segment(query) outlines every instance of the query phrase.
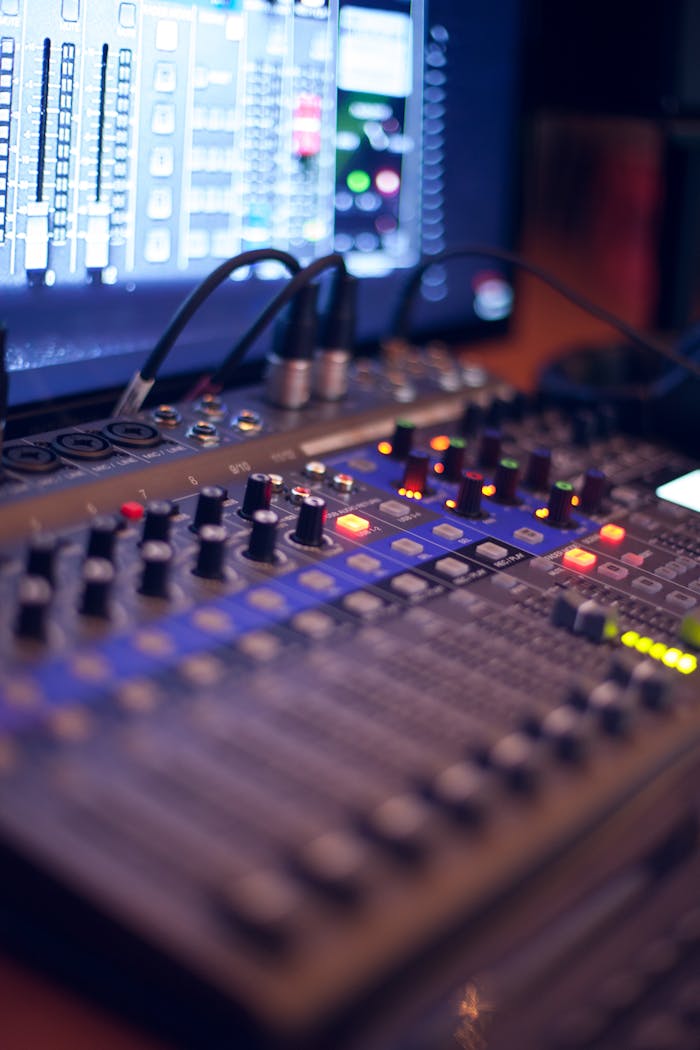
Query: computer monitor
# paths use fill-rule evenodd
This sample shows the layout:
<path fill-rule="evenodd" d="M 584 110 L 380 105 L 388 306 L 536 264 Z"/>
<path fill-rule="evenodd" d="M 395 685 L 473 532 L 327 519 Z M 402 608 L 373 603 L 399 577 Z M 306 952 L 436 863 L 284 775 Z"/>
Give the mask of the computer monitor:
<path fill-rule="evenodd" d="M 365 341 L 382 336 L 408 269 L 421 259 L 463 241 L 480 241 L 507 248 L 512 238 L 517 184 L 517 122 L 519 91 L 520 2 L 457 4 L 444 0 L 89 0 L 0 0 L 0 319 L 7 325 L 11 405 L 22 406 L 119 386 L 134 372 L 184 297 L 219 262 L 247 248 L 271 246 L 289 251 L 303 263 L 334 250 L 344 253 L 349 270 L 361 277 L 359 335 Z M 475 260 L 429 271 L 415 313 L 416 331 L 435 334 L 457 329 L 462 337 L 494 328 L 509 315 L 512 298 L 503 267 Z M 201 372 L 215 365 L 286 280 L 278 263 L 236 273 L 202 309 L 169 358 L 162 375 Z M 263 339 L 251 353 L 260 357 L 266 347 Z"/>

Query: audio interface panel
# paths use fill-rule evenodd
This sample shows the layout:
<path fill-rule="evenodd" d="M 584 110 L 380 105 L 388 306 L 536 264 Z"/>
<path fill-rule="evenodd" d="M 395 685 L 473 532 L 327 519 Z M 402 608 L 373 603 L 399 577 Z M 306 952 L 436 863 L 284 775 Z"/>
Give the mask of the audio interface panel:
<path fill-rule="evenodd" d="M 632 1047 L 650 983 L 618 1009 L 597 1007 L 598 1030 L 587 1044 L 573 1021 L 607 971 L 590 943 L 608 937 L 605 957 L 625 966 L 624 950 L 643 957 L 644 938 L 676 929 L 676 953 L 665 971 L 685 980 L 697 971 L 700 929 L 691 937 L 697 883 L 700 591 L 696 464 L 664 446 L 622 433 L 606 408 L 568 414 L 545 407 L 433 353 L 389 366 L 359 363 L 349 402 L 293 412 L 272 409 L 256 391 L 239 391 L 8 444 L 4 451 L 0 569 L 0 816 L 6 913 L 121 966 L 175 1017 L 192 1009 L 202 1046 L 365 1047 L 471 1046 L 488 1031 L 490 1047 L 541 1046 Z M 563 1027 L 551 1025 L 553 987 Z M 181 1021 L 179 1040 L 198 1045 Z"/>

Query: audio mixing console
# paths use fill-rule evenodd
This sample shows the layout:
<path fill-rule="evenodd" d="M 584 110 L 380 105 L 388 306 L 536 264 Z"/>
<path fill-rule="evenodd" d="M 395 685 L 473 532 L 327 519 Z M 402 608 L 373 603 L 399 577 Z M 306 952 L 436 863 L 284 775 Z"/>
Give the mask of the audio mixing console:
<path fill-rule="evenodd" d="M 128 985 L 183 1044 L 209 1047 L 513 1048 L 697 1046 L 697 967 L 700 951 L 696 849 L 699 741 L 700 555 L 697 506 L 683 493 L 697 488 L 697 465 L 667 447 L 623 433 L 605 408 L 571 414 L 540 406 L 431 350 L 383 365 L 360 361 L 348 400 L 291 413 L 275 409 L 250 389 L 6 444 L 0 522 L 0 823 L 4 930 L 82 961 L 83 984 Z M 677 1042 L 651 1040 L 671 1027 Z"/>

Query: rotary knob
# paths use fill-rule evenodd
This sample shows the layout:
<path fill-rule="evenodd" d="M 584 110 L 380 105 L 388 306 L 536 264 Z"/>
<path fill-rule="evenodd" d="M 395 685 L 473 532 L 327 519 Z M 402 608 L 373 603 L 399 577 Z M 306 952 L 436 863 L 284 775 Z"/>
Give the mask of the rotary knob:
<path fill-rule="evenodd" d="M 595 513 L 600 510 L 605 493 L 607 483 L 605 474 L 601 471 L 595 468 L 591 468 L 586 471 L 580 496 L 580 501 L 581 509 L 588 513 Z"/>
<path fill-rule="evenodd" d="M 460 480 L 464 464 L 466 448 L 466 441 L 460 437 L 453 437 L 450 441 L 450 443 L 443 453 L 441 461 L 442 469 L 437 471 L 444 480 L 455 482 Z"/>
<path fill-rule="evenodd" d="M 227 532 L 222 525 L 204 525 L 199 531 L 199 547 L 196 564 L 193 571 L 195 575 L 205 579 L 222 579 L 224 575 L 224 562 L 226 550 Z"/>
<path fill-rule="evenodd" d="M 52 587 L 55 582 L 55 565 L 58 552 L 58 543 L 54 536 L 41 534 L 34 537 L 31 541 L 27 552 L 26 567 L 27 576 L 44 578 Z"/>
<path fill-rule="evenodd" d="M 171 523 L 173 512 L 173 506 L 168 500 L 153 500 L 146 504 L 142 533 L 142 544 L 152 540 L 165 542 L 169 541 Z"/>
<path fill-rule="evenodd" d="M 119 528 L 119 522 L 117 518 L 111 515 L 100 515 L 93 519 L 90 528 L 86 549 L 86 557 L 102 559 L 113 561 L 115 543 Z"/>
<path fill-rule="evenodd" d="M 481 509 L 482 489 L 484 482 L 483 475 L 475 471 L 468 471 L 463 475 L 458 494 L 455 508 L 455 512 L 461 516 L 473 518 L 481 517 L 482 513 Z"/>
<path fill-rule="evenodd" d="M 406 420 L 397 420 L 395 424 L 394 431 L 391 441 L 392 450 L 391 453 L 392 458 L 401 460 L 407 458 L 412 450 L 415 433 L 415 424 Z"/>
<path fill-rule="evenodd" d="M 425 451 L 415 450 L 409 454 L 404 468 L 402 484 L 399 490 L 400 494 L 422 494 L 426 491 L 429 462 L 429 456 Z"/>
<path fill-rule="evenodd" d="M 19 602 L 15 626 L 15 633 L 19 638 L 35 641 L 44 641 L 46 637 L 47 621 L 52 594 L 51 585 L 45 577 L 27 575 L 20 580 L 18 597 Z"/>
<path fill-rule="evenodd" d="M 504 504 L 515 504 L 517 500 L 517 489 L 520 473 L 519 463 L 516 459 L 504 458 L 499 461 L 494 477 L 495 491 L 494 497 L 497 501 Z"/>
<path fill-rule="evenodd" d="M 501 457 L 502 439 L 502 434 L 499 429 L 490 428 L 483 430 L 479 450 L 479 463 L 482 467 L 491 468 L 496 467 Z"/>
<path fill-rule="evenodd" d="M 292 537 L 295 542 L 304 546 L 319 547 L 323 544 L 323 531 L 327 513 L 326 503 L 321 497 L 313 496 L 308 496 L 301 502 L 295 530 Z"/>
<path fill-rule="evenodd" d="M 84 562 L 82 575 L 83 587 L 79 610 L 82 615 L 104 619 L 109 619 L 109 603 L 115 572 L 113 564 L 105 558 L 91 557 Z"/>
<path fill-rule="evenodd" d="M 143 596 L 158 598 L 167 598 L 169 591 L 169 577 L 173 554 L 171 546 L 165 542 L 153 540 L 146 543 L 141 547 L 142 563 L 142 571 L 139 591 Z"/>
<path fill-rule="evenodd" d="M 544 491 L 548 488 L 551 465 L 551 452 L 548 448 L 540 447 L 532 450 L 529 455 L 528 462 L 524 484 L 526 488 L 536 491 Z"/>
<path fill-rule="evenodd" d="M 239 513 L 244 519 L 251 520 L 255 512 L 259 510 L 266 510 L 270 508 L 273 487 L 271 476 L 265 473 L 251 473 L 247 480 L 243 501 Z"/>
<path fill-rule="evenodd" d="M 248 547 L 244 555 L 254 561 L 264 563 L 273 563 L 275 556 L 275 549 L 277 528 L 279 521 L 278 515 L 272 510 L 257 510 L 253 515 Z"/>
<path fill-rule="evenodd" d="M 565 481 L 558 481 L 551 487 L 548 503 L 547 523 L 555 527 L 567 527 L 570 521 L 573 495 L 573 486 Z"/>
<path fill-rule="evenodd" d="M 212 524 L 217 525 L 221 524 L 223 513 L 223 504 L 227 497 L 226 489 L 215 485 L 202 488 L 199 494 L 192 530 L 197 531 L 204 525 Z"/>
<path fill-rule="evenodd" d="M 459 426 L 459 432 L 465 436 L 473 436 L 480 430 L 484 422 L 486 413 L 484 406 L 477 402 L 471 401 L 465 408 Z"/>

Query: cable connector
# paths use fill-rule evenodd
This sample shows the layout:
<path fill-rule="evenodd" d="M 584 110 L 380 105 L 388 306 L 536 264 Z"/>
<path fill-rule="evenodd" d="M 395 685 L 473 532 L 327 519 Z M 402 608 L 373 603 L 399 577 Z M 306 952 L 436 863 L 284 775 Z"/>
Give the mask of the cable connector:
<path fill-rule="evenodd" d="M 267 398 L 274 404 L 287 409 L 299 409 L 307 403 L 311 395 L 313 356 L 316 342 L 318 285 L 308 284 L 300 289 L 286 311 L 286 315 L 278 321 L 274 338 L 273 349 L 268 355 L 265 381 Z"/>
<path fill-rule="evenodd" d="M 314 374 L 314 392 L 319 399 L 329 401 L 340 400 L 347 395 L 349 366 L 353 355 L 356 333 L 358 279 L 344 270 L 338 269 L 334 274 L 329 303 L 322 325 L 321 346 L 316 356 Z"/>

